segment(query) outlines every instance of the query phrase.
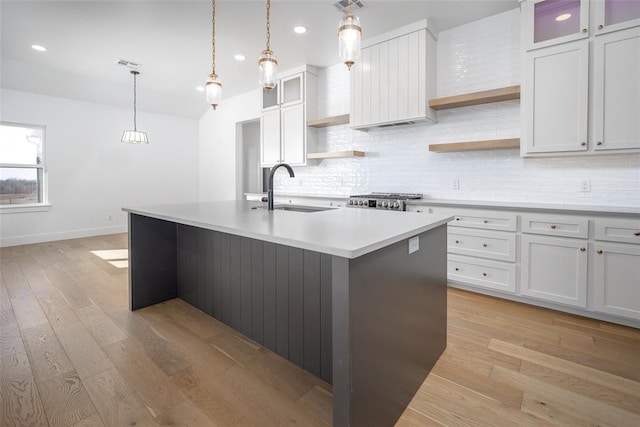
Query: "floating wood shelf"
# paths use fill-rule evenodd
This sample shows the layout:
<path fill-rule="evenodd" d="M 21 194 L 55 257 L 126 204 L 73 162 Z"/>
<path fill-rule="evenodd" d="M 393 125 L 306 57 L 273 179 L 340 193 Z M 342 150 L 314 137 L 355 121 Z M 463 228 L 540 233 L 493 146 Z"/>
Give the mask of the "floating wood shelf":
<path fill-rule="evenodd" d="M 477 150 L 504 149 L 520 148 L 520 138 L 513 138 L 511 139 L 502 139 L 464 142 L 437 144 L 429 144 L 429 151 L 438 152 L 472 151 Z"/>
<path fill-rule="evenodd" d="M 315 120 L 311 120 L 307 121 L 307 126 L 313 127 L 320 128 L 345 124 L 348 124 L 350 120 L 350 114 L 344 114 L 335 116 L 327 117 Z"/>
<path fill-rule="evenodd" d="M 477 105 L 488 103 L 499 102 L 509 100 L 520 99 L 520 86 L 518 85 L 513 86 L 458 95 L 432 99 L 429 102 L 429 107 L 438 110 Z"/>
<path fill-rule="evenodd" d="M 350 151 L 327 152 L 311 153 L 306 154 L 308 159 L 324 159 L 343 158 L 364 157 L 365 153 L 361 151 L 348 150 Z"/>

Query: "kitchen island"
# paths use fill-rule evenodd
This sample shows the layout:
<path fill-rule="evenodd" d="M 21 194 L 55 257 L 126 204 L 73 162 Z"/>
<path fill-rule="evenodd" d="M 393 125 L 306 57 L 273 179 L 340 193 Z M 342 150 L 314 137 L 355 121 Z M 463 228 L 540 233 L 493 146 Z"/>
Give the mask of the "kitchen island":
<path fill-rule="evenodd" d="M 313 212 L 267 210 L 245 201 L 230 201 L 157 206 L 123 209 L 129 213 L 130 309 L 134 310 L 178 297 L 333 385 L 334 426 L 383 426 L 394 425 L 446 346 L 446 225 L 451 216 L 342 208 Z"/>

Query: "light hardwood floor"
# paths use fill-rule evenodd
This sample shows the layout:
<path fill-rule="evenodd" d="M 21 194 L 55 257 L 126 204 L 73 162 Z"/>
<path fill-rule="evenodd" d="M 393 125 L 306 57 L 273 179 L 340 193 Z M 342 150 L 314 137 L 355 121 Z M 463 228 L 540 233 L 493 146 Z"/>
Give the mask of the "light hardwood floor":
<path fill-rule="evenodd" d="M 114 266 L 126 255 L 126 235 L 113 235 L 0 249 L 0 319 L 0 426 L 140 426 L 171 425 L 212 426 L 331 425 L 331 387 L 178 299 L 134 312 L 127 310 L 127 269 Z M 449 290 L 448 348 L 401 418 L 397 426 L 466 425 L 509 426 L 532 425 L 587 425 L 640 426 L 640 330 L 624 327 L 453 289 Z"/>

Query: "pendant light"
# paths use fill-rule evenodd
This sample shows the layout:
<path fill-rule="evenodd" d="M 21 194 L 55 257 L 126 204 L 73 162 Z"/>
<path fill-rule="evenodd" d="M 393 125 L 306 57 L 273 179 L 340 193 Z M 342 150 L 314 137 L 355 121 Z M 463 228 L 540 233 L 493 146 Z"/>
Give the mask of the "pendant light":
<path fill-rule="evenodd" d="M 268 92 L 275 87 L 277 75 L 277 60 L 273 51 L 270 50 L 270 0 L 267 0 L 266 9 L 266 49 L 262 51 L 258 61 L 259 67 L 259 81 L 265 92 Z"/>
<path fill-rule="evenodd" d="M 219 81 L 215 71 L 215 61 L 216 57 L 215 42 L 215 16 L 216 6 L 215 0 L 212 0 L 212 71 L 205 85 L 207 102 L 212 106 L 213 110 L 216 110 L 221 101 L 222 89 L 222 83 Z"/>
<path fill-rule="evenodd" d="M 351 4 L 351 0 L 348 0 L 346 10 L 338 28 L 339 54 L 340 58 L 350 70 L 356 59 L 360 54 L 362 30 L 360 25 L 360 21 L 358 17 L 349 11 L 349 7 Z"/>
<path fill-rule="evenodd" d="M 134 98 L 133 96 L 134 116 L 134 130 L 125 130 L 122 135 L 121 142 L 125 143 L 138 144 L 147 144 L 149 143 L 147 135 L 145 132 L 139 131 L 137 129 L 137 120 L 136 101 L 137 103 L 136 94 L 137 90 L 136 83 L 136 78 L 140 73 L 137 71 L 129 71 L 133 76 L 134 86 L 133 84 L 134 91 L 133 89 Z"/>

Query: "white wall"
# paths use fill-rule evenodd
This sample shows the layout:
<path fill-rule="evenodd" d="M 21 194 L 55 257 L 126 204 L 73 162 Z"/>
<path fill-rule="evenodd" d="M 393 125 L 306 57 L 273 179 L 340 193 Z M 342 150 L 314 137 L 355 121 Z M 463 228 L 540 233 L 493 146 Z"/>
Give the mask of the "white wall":
<path fill-rule="evenodd" d="M 251 92 L 223 100 L 216 111 L 209 109 L 199 121 L 199 197 L 201 201 L 234 200 L 241 192 L 241 188 L 236 187 L 242 185 L 242 122 L 258 119 L 260 115 L 260 101 L 261 91 L 258 89 Z"/>
<path fill-rule="evenodd" d="M 51 207 L 48 212 L 0 213 L 0 245 L 4 246 L 126 231 L 127 217 L 121 208 L 127 206 L 198 201 L 198 121 L 138 111 L 138 128 L 148 133 L 150 145 L 133 145 L 120 143 L 122 131 L 132 128 L 133 110 L 11 90 L 1 89 L 1 121 L 46 125 L 46 165 L 48 173 L 49 200 Z"/>
<path fill-rule="evenodd" d="M 439 111 L 437 125 L 397 127 L 367 132 L 353 131 L 347 125 L 318 129 L 318 151 L 362 150 L 367 153 L 365 158 L 324 160 L 313 166 L 295 168 L 296 179 L 276 177 L 276 191 L 283 193 L 318 194 L 337 196 L 378 191 L 424 193 L 424 197 L 469 200 L 640 207 L 640 155 L 634 154 L 583 157 L 531 159 L 520 158 L 518 149 L 451 153 L 429 153 L 428 144 L 515 137 L 520 137 L 520 106 L 518 100 L 499 103 Z M 520 83 L 520 17 L 517 9 L 442 32 L 438 36 L 438 96 L 444 96 L 516 84 Z M 349 79 L 345 66 L 341 64 L 320 71 L 318 108 L 320 115 L 334 115 L 348 112 Z M 580 182 L 584 179 L 591 179 L 591 192 L 580 193 Z M 451 183 L 458 178 L 461 189 L 454 190 Z"/>

